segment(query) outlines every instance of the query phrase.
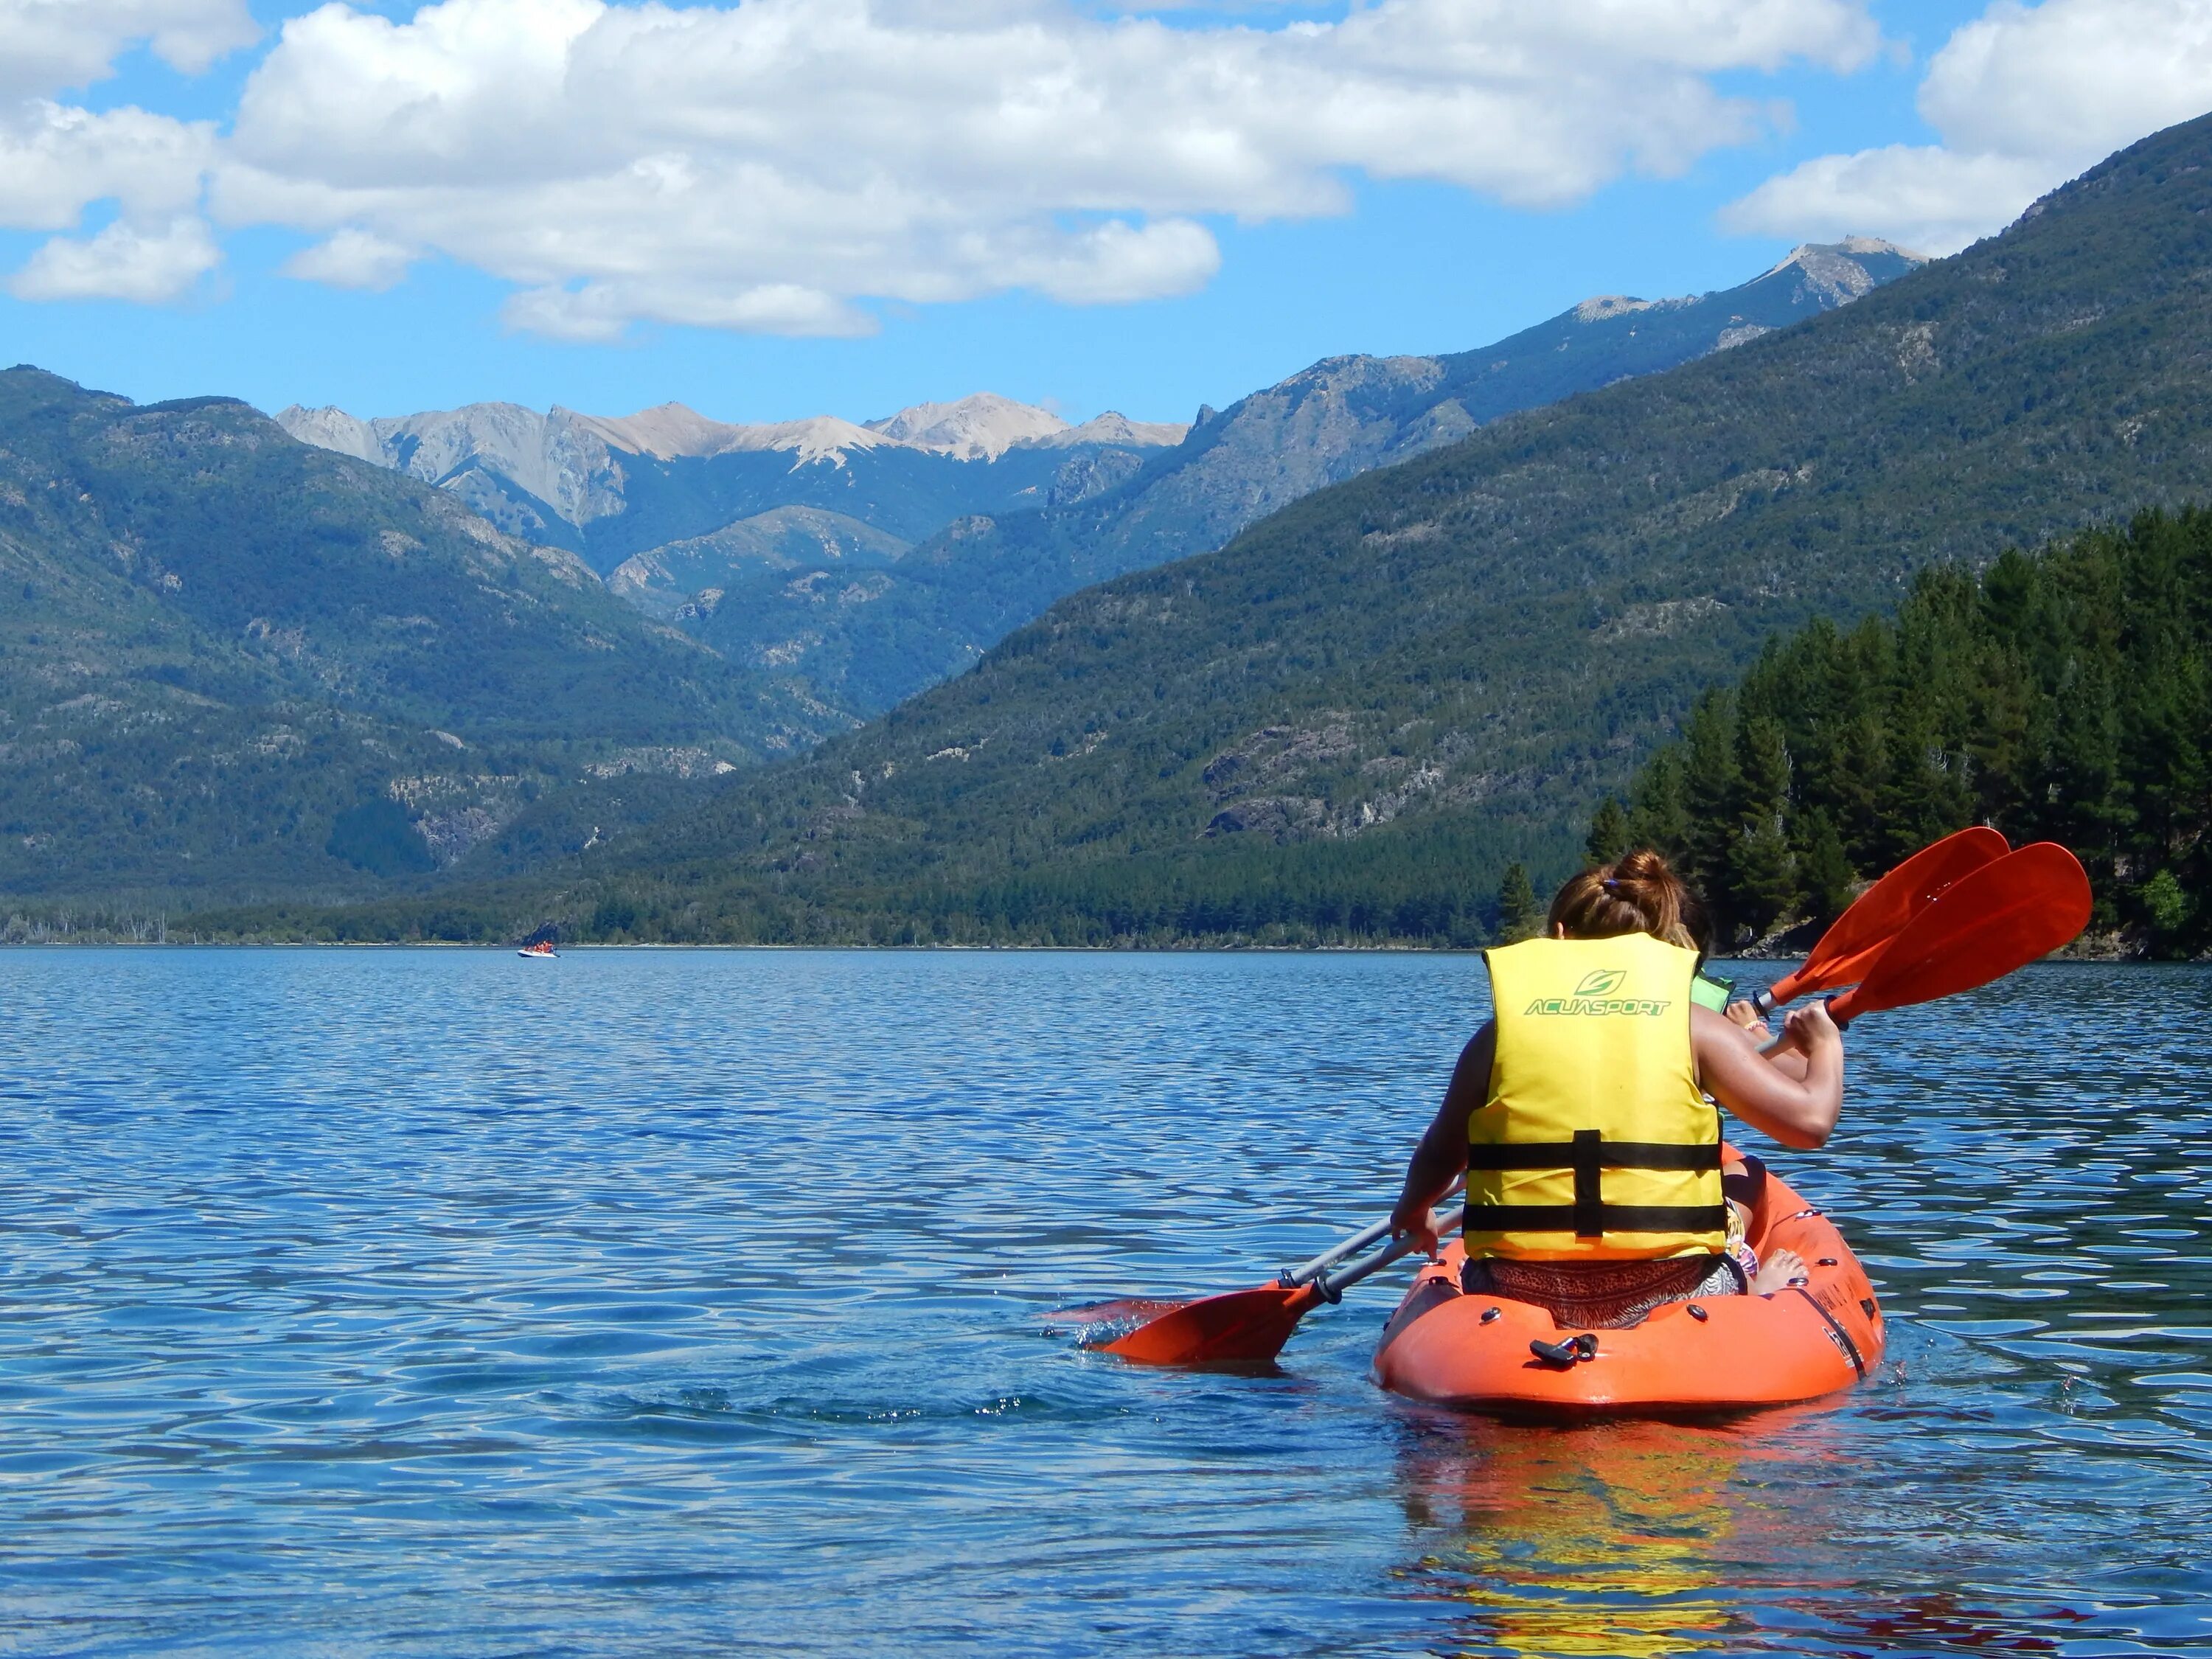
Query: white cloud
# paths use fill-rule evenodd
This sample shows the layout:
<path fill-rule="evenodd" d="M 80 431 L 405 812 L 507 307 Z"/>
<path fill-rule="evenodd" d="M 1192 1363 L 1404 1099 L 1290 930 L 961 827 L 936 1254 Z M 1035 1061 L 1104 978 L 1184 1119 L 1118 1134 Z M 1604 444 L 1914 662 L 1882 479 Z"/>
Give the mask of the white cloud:
<path fill-rule="evenodd" d="M 9 292 L 26 299 L 104 297 L 160 303 L 184 293 L 222 260 L 210 228 L 195 213 L 218 140 L 213 123 L 184 121 L 130 106 L 100 113 L 53 101 L 50 94 L 105 78 L 121 53 L 143 44 L 174 68 L 192 74 L 259 36 L 244 0 L 0 0 L 0 227 L 53 231 L 72 229 L 95 201 L 117 203 L 121 216 L 93 238 L 51 240 L 6 283 Z"/>
<path fill-rule="evenodd" d="M 509 322 L 567 338 L 612 338 L 636 319 L 806 334 L 868 327 L 857 301 L 946 301 L 1016 287 L 1082 304 L 1185 293 L 1211 277 L 1219 254 L 1200 216 L 1256 220 L 1345 211 L 1348 175 L 1439 180 L 1528 209 L 1568 204 L 1627 171 L 1666 175 L 1763 129 L 1762 106 L 1720 92 L 1712 77 L 1800 61 L 1848 71 L 1881 45 L 1860 0 L 1382 0 L 1331 22 L 1189 23 L 1094 16 L 1062 0 L 751 0 L 740 7 L 548 0 L 446 0 L 399 22 L 334 3 L 291 21 L 247 86 L 212 198 L 222 218 L 372 237 L 392 247 L 439 252 L 517 284 Z"/>
<path fill-rule="evenodd" d="M 417 255 L 413 249 L 357 228 L 347 227 L 321 242 L 293 254 L 281 268 L 281 275 L 337 287 L 380 291 L 390 289 L 402 280 Z"/>
<path fill-rule="evenodd" d="M 105 78 L 118 54 L 143 41 L 173 68 L 197 74 L 225 53 L 250 44 L 260 34 L 243 0 L 0 0 L 0 100 L 51 94 Z"/>
<path fill-rule="evenodd" d="M 1855 153 L 1817 157 L 1765 183 L 1723 210 L 1723 223 L 1728 229 L 1830 242 L 1850 234 L 1876 234 L 1922 252 L 1947 255 L 2012 222 L 2028 203 L 2081 167 L 2012 155 L 1898 145 Z"/>
<path fill-rule="evenodd" d="M 1203 286 L 1219 269 L 1218 246 L 1206 228 L 1186 219 L 1154 220 L 1140 227 L 1115 219 L 1073 232 L 1043 229 L 999 237 L 977 251 L 977 264 L 997 269 L 1008 284 L 1033 289 L 1056 300 L 1074 303 L 1109 303 L 1191 292 Z"/>
<path fill-rule="evenodd" d="M 775 283 L 716 292 L 705 285 L 632 280 L 586 283 L 574 289 L 550 286 L 519 292 L 502 307 L 502 317 L 511 327 L 571 342 L 605 342 L 621 339 L 633 319 L 641 317 L 698 326 L 795 336 L 857 336 L 874 331 L 871 317 L 810 287 Z"/>
<path fill-rule="evenodd" d="M 55 238 L 46 243 L 8 283 L 9 290 L 18 298 L 35 301 L 112 299 L 153 305 L 178 299 L 221 264 L 222 256 L 204 222 L 189 215 L 178 216 L 159 228 L 145 229 L 119 219 L 89 239 Z"/>
<path fill-rule="evenodd" d="M 0 224 L 16 228 L 60 230 L 76 226 L 88 203 L 114 198 L 133 216 L 163 216 L 198 204 L 204 174 L 215 155 L 216 134 L 211 123 L 185 123 L 131 107 L 100 113 L 33 99 L 9 112 L 0 108 Z"/>
<path fill-rule="evenodd" d="M 2034 8 L 2002 0 L 1954 33 L 1931 61 L 1917 96 L 1918 110 L 1943 138 L 1942 145 L 1881 149 L 1816 158 L 1768 181 L 1723 212 L 1723 225 L 1741 231 L 1821 240 L 1855 231 L 1879 234 L 1943 254 L 2006 225 L 2033 200 L 2117 149 L 2157 130 L 2212 111 L 2212 0 L 2047 0 Z"/>

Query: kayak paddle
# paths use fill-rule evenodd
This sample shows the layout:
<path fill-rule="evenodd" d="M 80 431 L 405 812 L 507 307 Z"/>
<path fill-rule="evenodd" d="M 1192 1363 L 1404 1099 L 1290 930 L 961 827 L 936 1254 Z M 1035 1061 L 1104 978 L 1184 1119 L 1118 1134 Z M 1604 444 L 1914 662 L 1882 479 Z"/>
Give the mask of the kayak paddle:
<path fill-rule="evenodd" d="M 1866 1013 L 1924 1003 L 1990 983 L 2074 940 L 2088 923 L 2093 901 L 2086 872 L 2069 850 L 2054 842 L 2042 842 L 2022 848 L 1962 875 L 1908 923 L 1866 970 L 1859 984 L 1829 1000 L 1830 1012 L 1839 1027 Z M 1789 1041 L 1787 1033 L 1762 1052 L 1772 1052 Z"/>
<path fill-rule="evenodd" d="M 1099 1322 L 1134 1316 L 1145 1322 L 1103 1347 L 1103 1351 L 1138 1363 L 1166 1365 L 1264 1363 L 1273 1359 L 1305 1313 L 1320 1304 L 1339 1302 L 1344 1291 L 1413 1250 L 1410 1240 L 1396 1240 L 1363 1261 L 1337 1266 L 1391 1232 L 1388 1219 L 1364 1230 L 1268 1285 L 1180 1303 L 1133 1300 L 1106 1304 L 1073 1311 L 1085 1321 Z M 1441 1233 L 1459 1224 L 1455 1208 L 1432 1212 L 1431 1224 Z"/>
<path fill-rule="evenodd" d="M 1858 980 L 1893 939 L 1949 886 L 1971 872 L 2007 854 L 2006 838 L 1994 830 L 1974 825 L 1935 842 L 1901 863 L 1863 893 L 1825 933 L 1801 966 L 1750 1000 L 1762 1018 L 1799 995 L 1836 989 Z"/>

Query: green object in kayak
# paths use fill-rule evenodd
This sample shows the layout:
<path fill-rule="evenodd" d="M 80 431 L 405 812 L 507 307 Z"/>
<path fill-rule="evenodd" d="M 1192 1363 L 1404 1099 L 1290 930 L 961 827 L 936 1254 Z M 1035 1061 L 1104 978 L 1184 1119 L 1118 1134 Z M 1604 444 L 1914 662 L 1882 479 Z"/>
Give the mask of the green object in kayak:
<path fill-rule="evenodd" d="M 1723 1011 L 1735 994 L 1734 981 L 1714 978 L 1699 970 L 1693 977 L 1691 990 L 1691 998 L 1693 1003 L 1717 1012 Z"/>

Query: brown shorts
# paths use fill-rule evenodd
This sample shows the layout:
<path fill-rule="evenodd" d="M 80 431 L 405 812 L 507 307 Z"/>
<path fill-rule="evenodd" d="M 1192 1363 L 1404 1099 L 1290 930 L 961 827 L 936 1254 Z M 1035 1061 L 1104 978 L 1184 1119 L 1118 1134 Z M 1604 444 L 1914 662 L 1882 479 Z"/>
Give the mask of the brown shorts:
<path fill-rule="evenodd" d="M 1573 1262 L 1514 1261 L 1502 1258 L 1472 1259 L 1462 1268 L 1462 1285 L 1466 1292 L 1530 1303 L 1547 1309 L 1564 1329 L 1622 1328 L 1638 1324 L 1656 1308 L 1674 1301 L 1741 1294 L 1747 1288 L 1741 1267 L 1724 1254 L 1647 1261 Z"/>

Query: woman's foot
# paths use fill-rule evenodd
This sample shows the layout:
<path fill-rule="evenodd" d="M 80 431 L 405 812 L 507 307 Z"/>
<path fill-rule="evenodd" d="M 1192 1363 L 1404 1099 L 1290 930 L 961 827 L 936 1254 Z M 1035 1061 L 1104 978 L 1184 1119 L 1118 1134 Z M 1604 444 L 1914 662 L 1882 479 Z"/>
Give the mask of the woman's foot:
<path fill-rule="evenodd" d="M 1749 1294 L 1770 1295 L 1791 1285 L 1807 1284 L 1808 1277 L 1804 1260 L 1796 1253 L 1785 1248 L 1774 1249 L 1766 1255 L 1749 1286 Z"/>

